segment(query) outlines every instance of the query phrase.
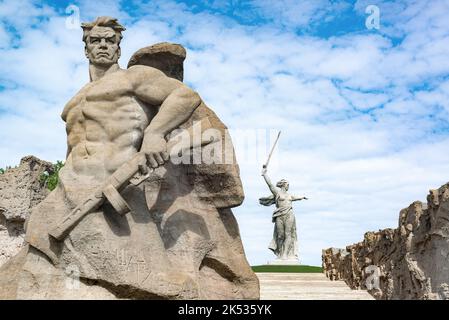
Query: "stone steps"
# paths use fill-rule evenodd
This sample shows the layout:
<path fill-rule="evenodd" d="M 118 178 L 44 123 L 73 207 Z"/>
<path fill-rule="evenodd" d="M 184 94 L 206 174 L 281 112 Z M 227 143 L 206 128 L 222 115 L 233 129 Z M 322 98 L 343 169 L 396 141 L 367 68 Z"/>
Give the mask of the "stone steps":
<path fill-rule="evenodd" d="M 256 273 L 260 282 L 260 291 L 262 300 L 375 300 L 368 292 L 362 290 L 352 290 L 342 281 L 330 281 L 323 273 Z"/>

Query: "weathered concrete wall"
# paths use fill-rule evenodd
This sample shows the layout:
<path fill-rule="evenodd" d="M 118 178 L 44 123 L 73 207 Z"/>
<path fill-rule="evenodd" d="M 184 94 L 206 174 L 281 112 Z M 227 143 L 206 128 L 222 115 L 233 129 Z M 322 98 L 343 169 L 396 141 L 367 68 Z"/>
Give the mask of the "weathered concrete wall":
<path fill-rule="evenodd" d="M 40 181 L 41 174 L 45 171 L 51 173 L 53 169 L 53 164 L 43 161 L 33 156 L 27 156 L 22 158 L 19 167 L 8 169 L 4 174 L 0 174 L 0 265 L 4 264 L 8 259 L 17 254 L 24 244 L 24 226 L 25 220 L 30 216 L 31 208 L 36 205 L 48 195 L 49 191 Z"/>
<path fill-rule="evenodd" d="M 398 228 L 381 230 L 377 232 L 366 232 L 363 241 L 349 246 L 344 249 L 331 248 L 324 250 L 322 255 L 323 267 L 327 276 L 332 280 L 343 279 L 352 289 L 367 289 L 376 299 L 449 299 L 449 182 L 436 190 L 431 190 L 427 198 L 427 205 L 418 201 L 414 202 L 407 208 L 401 210 Z"/>

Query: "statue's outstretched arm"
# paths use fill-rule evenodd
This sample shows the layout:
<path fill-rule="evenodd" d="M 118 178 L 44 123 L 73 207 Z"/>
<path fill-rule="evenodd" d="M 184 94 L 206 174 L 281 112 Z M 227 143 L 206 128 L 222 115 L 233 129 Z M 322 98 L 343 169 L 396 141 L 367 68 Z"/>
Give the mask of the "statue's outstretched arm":
<path fill-rule="evenodd" d="M 291 196 L 291 200 L 293 201 L 308 200 L 308 198 L 304 196 Z"/>
<path fill-rule="evenodd" d="M 270 190 L 273 194 L 273 195 L 277 195 L 277 189 L 271 182 L 271 181 L 267 175 L 266 169 L 264 168 L 262 172 L 262 175 Z"/>

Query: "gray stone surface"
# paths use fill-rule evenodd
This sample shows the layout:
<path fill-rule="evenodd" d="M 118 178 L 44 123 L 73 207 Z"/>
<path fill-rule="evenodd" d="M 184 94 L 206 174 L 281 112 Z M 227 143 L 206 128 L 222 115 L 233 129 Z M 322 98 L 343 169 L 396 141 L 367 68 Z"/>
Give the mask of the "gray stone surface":
<path fill-rule="evenodd" d="M 449 279 L 449 183 L 430 191 L 427 197 L 427 204 L 417 201 L 400 211 L 398 228 L 381 230 L 377 232 L 367 232 L 362 242 L 347 246 L 345 250 L 332 248 L 323 250 L 323 267 L 328 277 L 334 280 L 343 279 L 352 288 L 368 288 L 370 293 L 378 299 L 448 299 L 447 291 Z"/>
<path fill-rule="evenodd" d="M 130 59 L 128 66 L 129 68 L 135 65 L 144 65 L 153 67 L 164 72 L 168 76 L 183 82 L 183 63 L 186 57 L 186 50 L 181 45 L 164 42 L 143 48 L 137 51 Z"/>
<path fill-rule="evenodd" d="M 230 208 L 242 204 L 244 196 L 231 141 L 225 126 L 203 102 L 198 94 L 173 77 L 180 73 L 166 73 L 146 64 L 146 60 L 165 59 L 164 50 L 170 51 L 170 56 L 180 54 L 169 43 L 143 49 L 144 54 L 136 53 L 129 69 L 121 69 L 117 63 L 119 57 L 121 33 L 124 29 L 116 20 L 108 17 L 100 17 L 95 22 L 83 24 L 86 55 L 89 60 L 90 81 L 68 102 L 63 111 L 62 118 L 66 123 L 68 147 L 65 165 L 59 172 L 59 183 L 56 189 L 34 208 L 27 225 L 26 239 L 28 246 L 0 270 L 0 297 L 11 299 L 22 298 L 42 299 L 53 298 L 67 298 L 67 275 L 76 275 L 82 284 L 70 293 L 71 298 L 185 299 L 259 299 L 259 284 L 246 259 L 236 221 Z M 213 129 L 218 137 L 205 143 L 209 146 L 227 140 L 228 148 L 218 149 L 234 161 L 227 163 L 188 162 L 176 163 L 172 160 L 179 152 L 174 150 L 175 130 L 180 129 L 193 134 L 193 149 L 188 159 L 198 151 L 194 127 L 197 121 Z M 209 128 L 205 127 L 199 130 L 200 146 L 203 132 Z"/>
<path fill-rule="evenodd" d="M 46 171 L 50 173 L 53 171 L 53 166 L 50 162 L 43 161 L 33 156 L 27 156 L 21 159 L 20 163 L 17 167 L 6 170 L 5 174 L 0 174 L 0 266 L 4 264 L 7 260 L 19 252 L 24 245 L 24 235 L 25 237 L 24 225 L 31 212 L 31 209 L 41 201 L 49 194 L 49 190 L 40 181 L 40 176 Z"/>
<path fill-rule="evenodd" d="M 329 281 L 324 274 L 320 273 L 257 273 L 260 282 L 261 300 L 375 300 L 364 290 L 352 290 L 342 281 Z"/>

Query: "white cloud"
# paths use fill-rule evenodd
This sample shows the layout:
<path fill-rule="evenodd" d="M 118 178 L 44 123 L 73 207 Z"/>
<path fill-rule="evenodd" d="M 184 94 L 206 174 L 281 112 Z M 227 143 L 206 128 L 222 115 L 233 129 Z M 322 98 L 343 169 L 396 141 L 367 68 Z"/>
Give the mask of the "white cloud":
<path fill-rule="evenodd" d="M 7 31 L 6 31 L 4 26 L 0 24 L 0 49 L 2 49 L 9 46 L 10 44 L 10 37 Z"/>
<path fill-rule="evenodd" d="M 25 0 L 21 1 L 2 1 L 0 4 L 0 16 L 3 23 L 7 24 L 12 26 L 19 31 L 32 25 L 38 23 L 40 18 L 47 17 L 54 15 L 54 10 L 49 6 L 40 3 L 40 1 L 32 1 Z"/>
<path fill-rule="evenodd" d="M 279 0 L 274 2 L 267 0 L 256 0 L 251 3 L 257 11 L 264 17 L 269 19 L 274 22 L 288 28 L 308 28 L 310 24 L 316 24 L 324 21 L 327 22 L 333 19 L 339 12 L 348 8 L 350 4 L 345 1 L 315 0 L 305 0 L 301 1 L 287 0 Z"/>
<path fill-rule="evenodd" d="M 310 200 L 295 203 L 303 263 L 319 265 L 321 249 L 330 246 L 344 246 L 360 240 L 366 231 L 396 226 L 399 210 L 418 198 L 424 200 L 427 190 L 446 183 L 449 161 L 445 151 L 449 147 L 448 120 L 449 76 L 448 47 L 449 27 L 444 19 L 449 10 L 444 1 L 412 2 L 381 2 L 381 30 L 370 32 L 364 31 L 326 38 L 296 34 L 290 30 L 331 19 L 349 8 L 342 1 L 328 7 L 328 1 L 312 1 L 296 2 L 286 10 L 286 2 L 257 2 L 258 12 L 275 23 L 255 26 L 245 26 L 222 16 L 198 10 L 193 14 L 186 5 L 159 1 L 139 4 L 138 17 L 124 10 L 114 1 L 99 6 L 84 0 L 80 5 L 82 20 L 91 19 L 96 15 L 116 15 L 127 28 L 124 34 L 121 63 L 124 68 L 132 53 L 141 47 L 162 41 L 179 42 L 188 48 L 184 79 L 198 91 L 209 106 L 233 129 L 282 129 L 278 164 L 269 168 L 272 179 L 288 178 L 292 192 L 309 195 Z M 58 16 L 52 8 L 36 6 L 24 1 L 19 8 L 15 1 L 4 1 L 0 5 L 2 19 L 14 10 L 22 10 L 15 24 L 19 37 L 14 40 L 20 45 L 0 50 L 1 83 L 6 87 L 0 94 L 0 121 L 0 166 L 17 164 L 21 156 L 31 153 L 52 162 L 65 156 L 65 131 L 59 116 L 64 104 L 88 79 L 80 30 L 65 29 L 65 17 Z M 273 257 L 266 247 L 272 235 L 271 208 L 259 206 L 257 199 L 269 192 L 259 174 L 266 152 L 250 163 L 241 162 L 241 173 L 246 192 L 245 204 L 235 210 L 250 263 L 262 264 Z M 353 10 L 362 16 L 367 2 L 358 1 Z M 233 132 L 234 143 L 241 137 Z"/>
<path fill-rule="evenodd" d="M 94 20 L 98 16 L 109 16 L 114 17 L 122 21 L 130 18 L 126 11 L 121 9 L 119 1 L 113 0 L 91 1 L 81 0 L 83 1 L 79 1 L 80 15 L 82 21 L 90 21 Z"/>

